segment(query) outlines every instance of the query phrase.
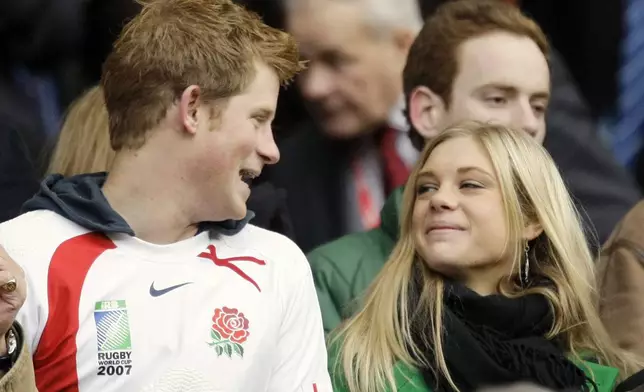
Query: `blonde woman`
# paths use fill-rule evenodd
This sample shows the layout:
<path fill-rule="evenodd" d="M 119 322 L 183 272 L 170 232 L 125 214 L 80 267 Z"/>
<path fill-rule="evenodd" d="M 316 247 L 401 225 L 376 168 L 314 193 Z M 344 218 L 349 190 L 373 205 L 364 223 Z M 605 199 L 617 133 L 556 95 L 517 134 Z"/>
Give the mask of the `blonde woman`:
<path fill-rule="evenodd" d="M 332 340 L 330 365 L 337 392 L 473 391 L 488 386 L 502 386 L 517 382 L 529 382 L 548 389 L 578 391 L 587 390 L 612 391 L 618 380 L 640 369 L 640 364 L 613 345 L 600 321 L 595 307 L 593 262 L 576 211 L 559 173 L 548 153 L 525 133 L 494 125 L 469 123 L 447 129 L 426 146 L 405 190 L 400 239 L 386 265 L 367 293 L 363 309 L 343 325 Z"/>
<path fill-rule="evenodd" d="M 97 85 L 88 90 L 73 102 L 68 111 L 60 133 L 57 144 L 51 159 L 48 174 L 57 173 L 67 176 L 87 173 L 108 171 L 114 159 L 114 152 L 110 144 L 108 128 L 108 118 L 105 106 L 102 89 Z"/>
<path fill-rule="evenodd" d="M 108 126 L 108 117 L 104 102 L 102 90 L 98 85 L 89 89 L 70 106 L 61 130 L 48 170 L 48 174 L 58 173 L 67 176 L 88 173 L 108 171 L 113 161 L 115 154 L 110 145 Z"/>

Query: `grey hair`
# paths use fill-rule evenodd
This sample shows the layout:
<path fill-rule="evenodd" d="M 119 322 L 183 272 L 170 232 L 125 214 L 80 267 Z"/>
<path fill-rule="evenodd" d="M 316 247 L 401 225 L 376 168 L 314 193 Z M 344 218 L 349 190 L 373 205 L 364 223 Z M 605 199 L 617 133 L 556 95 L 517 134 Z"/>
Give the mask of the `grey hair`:
<path fill-rule="evenodd" d="M 365 20 L 369 26 L 373 28 L 377 31 L 396 29 L 401 28 L 414 31 L 414 33 L 418 33 L 422 27 L 423 23 L 420 7 L 417 0 L 281 0 L 285 10 L 287 13 L 299 6 L 305 6 L 312 3 L 334 2 L 353 3 L 362 7 L 365 11 Z"/>

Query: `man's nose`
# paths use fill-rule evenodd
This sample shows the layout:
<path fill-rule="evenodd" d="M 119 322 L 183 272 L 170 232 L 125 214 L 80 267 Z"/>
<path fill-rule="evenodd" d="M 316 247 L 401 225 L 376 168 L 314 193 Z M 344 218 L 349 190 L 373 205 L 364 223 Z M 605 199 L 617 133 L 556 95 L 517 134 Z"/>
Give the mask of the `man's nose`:
<path fill-rule="evenodd" d="M 513 118 L 513 122 L 512 126 L 516 128 L 524 131 L 533 137 L 536 137 L 539 131 L 539 127 L 540 121 L 532 106 L 529 102 L 521 102 L 515 109 Z"/>
<path fill-rule="evenodd" d="M 269 129 L 264 135 L 258 146 L 258 152 L 266 164 L 272 165 L 278 163 L 280 158 L 280 152 L 274 138 L 272 129 Z"/>
<path fill-rule="evenodd" d="M 313 101 L 322 99 L 330 95 L 333 89 L 333 78 L 330 72 L 323 67 L 318 65 L 312 64 L 310 67 L 301 78 L 301 84 L 302 92 L 305 98 Z"/>

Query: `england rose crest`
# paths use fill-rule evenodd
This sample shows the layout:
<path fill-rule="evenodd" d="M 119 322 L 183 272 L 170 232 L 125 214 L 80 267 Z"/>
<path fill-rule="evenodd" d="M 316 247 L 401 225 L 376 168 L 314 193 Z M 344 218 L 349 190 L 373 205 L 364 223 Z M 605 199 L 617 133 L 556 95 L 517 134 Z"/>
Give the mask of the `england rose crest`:
<path fill-rule="evenodd" d="M 229 357 L 234 353 L 243 358 L 244 353 L 244 349 L 242 345 L 247 339 L 249 335 L 249 322 L 244 315 L 234 308 L 223 307 L 215 309 L 213 319 L 212 317 L 211 337 L 212 341 L 208 343 L 210 347 L 214 348 L 218 356 L 225 354 Z"/>

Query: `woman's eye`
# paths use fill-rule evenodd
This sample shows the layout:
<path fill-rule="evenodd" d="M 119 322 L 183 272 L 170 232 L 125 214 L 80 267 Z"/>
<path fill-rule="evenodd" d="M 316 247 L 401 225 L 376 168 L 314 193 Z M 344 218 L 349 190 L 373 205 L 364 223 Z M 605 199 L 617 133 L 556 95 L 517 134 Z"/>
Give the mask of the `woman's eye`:
<path fill-rule="evenodd" d="M 427 192 L 432 191 L 436 189 L 436 187 L 435 185 L 427 184 L 421 184 L 423 185 L 419 185 L 417 189 L 417 194 L 419 194 L 419 195 Z"/>
<path fill-rule="evenodd" d="M 483 188 L 483 186 L 481 184 L 473 182 L 466 182 L 461 184 L 461 188 Z"/>

